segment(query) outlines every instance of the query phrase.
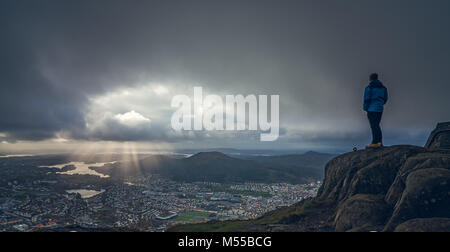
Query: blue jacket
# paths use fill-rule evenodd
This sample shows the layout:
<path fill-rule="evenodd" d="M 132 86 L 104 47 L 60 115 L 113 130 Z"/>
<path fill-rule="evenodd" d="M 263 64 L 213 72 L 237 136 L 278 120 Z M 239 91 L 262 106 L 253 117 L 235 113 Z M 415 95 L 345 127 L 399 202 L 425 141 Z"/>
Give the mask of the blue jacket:
<path fill-rule="evenodd" d="M 388 94 L 387 89 L 379 80 L 375 80 L 370 82 L 368 86 L 365 88 L 364 97 L 364 103 L 363 107 L 364 111 L 371 112 L 383 112 L 384 108 L 384 106 L 388 100 Z"/>

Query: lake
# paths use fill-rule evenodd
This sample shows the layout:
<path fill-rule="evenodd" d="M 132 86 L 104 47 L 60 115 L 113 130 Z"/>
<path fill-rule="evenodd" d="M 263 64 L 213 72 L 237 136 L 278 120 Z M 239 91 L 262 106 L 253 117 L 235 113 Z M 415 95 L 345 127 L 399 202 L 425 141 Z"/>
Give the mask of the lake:
<path fill-rule="evenodd" d="M 80 194 L 83 199 L 91 198 L 92 197 L 102 193 L 106 191 L 103 189 L 99 191 L 93 190 L 79 189 L 75 189 L 77 190 L 66 190 L 67 193 L 76 193 Z"/>
<path fill-rule="evenodd" d="M 39 167 L 51 168 L 62 169 L 67 166 L 73 166 L 76 168 L 74 169 L 69 171 L 61 172 L 57 172 L 57 174 L 62 174 L 73 175 L 77 174 L 78 175 L 91 175 L 98 176 L 102 178 L 107 178 L 110 176 L 98 172 L 90 168 L 91 167 L 102 167 L 107 164 L 112 164 L 116 162 L 98 163 L 93 163 L 87 164 L 83 162 L 71 162 L 69 163 L 62 164 L 50 166 L 41 166 Z"/>

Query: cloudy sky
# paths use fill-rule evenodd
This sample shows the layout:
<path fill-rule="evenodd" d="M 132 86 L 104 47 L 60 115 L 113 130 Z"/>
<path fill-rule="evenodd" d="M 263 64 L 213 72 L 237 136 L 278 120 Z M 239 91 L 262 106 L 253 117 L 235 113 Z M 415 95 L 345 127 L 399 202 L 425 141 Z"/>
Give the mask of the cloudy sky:
<path fill-rule="evenodd" d="M 264 0 L 188 1 L 129 1 L 101 0 L 93 1 L 1 0 L 0 5 L 0 151 L 30 148 L 59 148 L 81 144 L 136 142 L 145 147 L 201 148 L 218 147 L 296 149 L 350 149 L 354 146 L 361 147 L 371 139 L 368 123 L 362 108 L 362 94 L 370 73 L 377 72 L 389 90 L 390 98 L 383 120 L 386 144 L 423 144 L 437 122 L 450 120 L 450 87 L 448 80 L 450 65 L 450 0 L 340 0 L 268 1 Z M 174 132 L 169 120 L 175 109 L 170 106 L 172 97 L 177 94 L 193 95 L 193 86 L 202 86 L 205 93 L 223 96 L 230 94 L 280 94 L 280 137 L 276 142 L 260 143 L 258 132 Z"/>

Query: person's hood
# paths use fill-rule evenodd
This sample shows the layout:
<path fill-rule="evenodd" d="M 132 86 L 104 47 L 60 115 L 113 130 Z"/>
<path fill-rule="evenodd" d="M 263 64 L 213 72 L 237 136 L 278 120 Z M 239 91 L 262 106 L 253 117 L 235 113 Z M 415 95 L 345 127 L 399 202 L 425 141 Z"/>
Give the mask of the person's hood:
<path fill-rule="evenodd" d="M 384 86 L 382 82 L 378 80 L 374 80 L 369 83 L 369 87 L 374 88 L 383 88 Z"/>

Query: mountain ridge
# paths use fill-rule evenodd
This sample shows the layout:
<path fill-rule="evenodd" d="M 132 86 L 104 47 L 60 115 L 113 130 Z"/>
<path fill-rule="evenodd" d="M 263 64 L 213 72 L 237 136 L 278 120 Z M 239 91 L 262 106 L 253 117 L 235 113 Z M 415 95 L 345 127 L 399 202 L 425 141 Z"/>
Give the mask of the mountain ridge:
<path fill-rule="evenodd" d="M 97 171 L 110 176 L 115 179 L 122 179 L 128 176 L 158 176 L 176 181 L 189 182 L 204 182 L 202 181 L 225 183 L 241 183 L 246 182 L 269 183 L 290 183 L 299 184 L 322 179 L 323 175 L 323 167 L 327 161 L 333 157 L 331 154 L 307 154 L 283 156 L 259 156 L 246 159 L 233 157 L 216 151 L 210 152 L 200 152 L 188 157 L 180 159 L 162 155 L 154 155 L 138 160 L 133 160 L 126 162 L 119 162 L 101 167 L 92 168 Z"/>

